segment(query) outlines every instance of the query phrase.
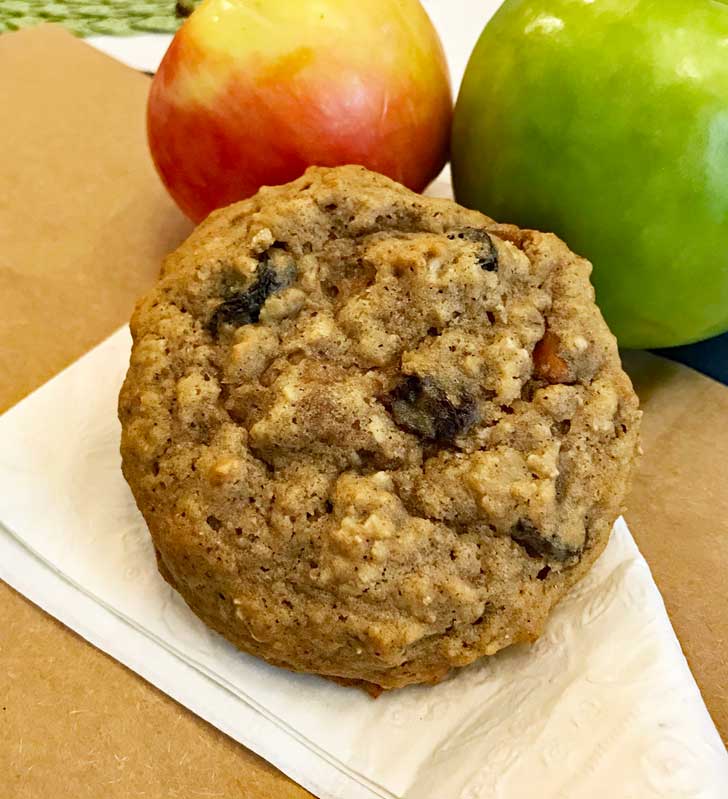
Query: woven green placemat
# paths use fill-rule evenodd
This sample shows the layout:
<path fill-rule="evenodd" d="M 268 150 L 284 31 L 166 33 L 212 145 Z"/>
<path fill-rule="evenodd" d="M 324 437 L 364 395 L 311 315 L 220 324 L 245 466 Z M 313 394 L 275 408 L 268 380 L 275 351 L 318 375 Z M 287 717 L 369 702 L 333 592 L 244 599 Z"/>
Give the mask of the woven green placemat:
<path fill-rule="evenodd" d="M 61 24 L 78 36 L 103 35 L 126 36 L 151 32 L 174 33 L 193 6 L 195 0 L 145 0 L 70 0 L 0 0 L 0 33 L 50 22 Z"/>

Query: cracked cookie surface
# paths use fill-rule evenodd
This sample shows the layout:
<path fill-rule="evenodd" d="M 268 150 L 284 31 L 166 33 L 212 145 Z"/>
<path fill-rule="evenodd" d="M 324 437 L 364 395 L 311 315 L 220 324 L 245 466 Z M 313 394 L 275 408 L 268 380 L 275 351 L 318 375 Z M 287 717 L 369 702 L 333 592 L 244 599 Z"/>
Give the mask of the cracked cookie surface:
<path fill-rule="evenodd" d="M 154 539 L 160 571 L 202 619 L 241 649 L 288 668 L 389 688 L 441 679 L 450 669 L 539 635 L 551 608 L 602 552 L 620 509 L 638 442 L 639 410 L 630 382 L 622 371 L 615 343 L 594 302 L 589 265 L 555 237 L 500 224 L 448 201 L 422 197 L 358 166 L 333 169 L 311 168 L 301 179 L 213 213 L 165 263 L 159 284 L 139 303 L 132 321 L 134 347 L 120 402 L 123 470 Z"/>

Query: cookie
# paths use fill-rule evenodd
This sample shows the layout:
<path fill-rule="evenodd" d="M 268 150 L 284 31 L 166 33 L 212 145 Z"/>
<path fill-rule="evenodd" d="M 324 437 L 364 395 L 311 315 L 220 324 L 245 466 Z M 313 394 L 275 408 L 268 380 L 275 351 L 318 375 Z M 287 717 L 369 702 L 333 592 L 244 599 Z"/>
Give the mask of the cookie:
<path fill-rule="evenodd" d="M 450 201 L 423 197 L 361 167 L 312 168 L 292 184 L 261 190 L 255 197 L 213 213 L 164 264 L 162 277 L 133 313 L 131 363 L 120 398 L 123 471 L 154 539 L 160 570 L 199 617 L 242 650 L 287 668 L 384 688 L 440 680 L 448 671 L 517 642 L 533 641 L 541 632 L 551 609 L 603 551 L 621 505 L 638 443 L 639 407 L 589 283 L 590 265 L 554 236 L 500 224 Z"/>

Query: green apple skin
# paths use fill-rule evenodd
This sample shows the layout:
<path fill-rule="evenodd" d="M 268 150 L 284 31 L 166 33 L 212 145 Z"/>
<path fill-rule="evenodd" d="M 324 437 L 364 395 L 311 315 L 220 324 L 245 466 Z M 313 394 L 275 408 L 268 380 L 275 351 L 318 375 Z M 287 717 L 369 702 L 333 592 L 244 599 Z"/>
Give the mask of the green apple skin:
<path fill-rule="evenodd" d="M 559 234 L 575 251 L 592 260 L 597 302 L 622 347 L 660 347 L 690 343 L 728 330 L 728 4 L 723 0 L 509 0 L 501 7 L 483 32 L 470 59 L 455 109 L 452 144 L 453 183 L 458 201 L 500 220 Z"/>

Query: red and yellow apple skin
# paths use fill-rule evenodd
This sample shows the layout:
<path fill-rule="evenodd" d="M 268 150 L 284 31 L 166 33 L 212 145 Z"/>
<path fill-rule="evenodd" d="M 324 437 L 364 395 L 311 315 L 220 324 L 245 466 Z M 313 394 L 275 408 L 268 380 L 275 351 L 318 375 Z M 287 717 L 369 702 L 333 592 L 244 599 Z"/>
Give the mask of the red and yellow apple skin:
<path fill-rule="evenodd" d="M 254 194 L 261 186 L 285 183 L 299 176 L 310 165 L 362 164 L 420 192 L 438 173 L 447 159 L 452 100 L 446 63 L 439 38 L 418 0 L 205 0 L 177 33 L 152 82 L 147 109 L 147 127 L 150 150 L 161 179 L 183 212 L 197 222 L 213 210 Z"/>

